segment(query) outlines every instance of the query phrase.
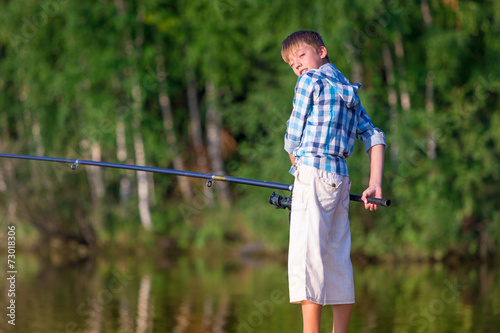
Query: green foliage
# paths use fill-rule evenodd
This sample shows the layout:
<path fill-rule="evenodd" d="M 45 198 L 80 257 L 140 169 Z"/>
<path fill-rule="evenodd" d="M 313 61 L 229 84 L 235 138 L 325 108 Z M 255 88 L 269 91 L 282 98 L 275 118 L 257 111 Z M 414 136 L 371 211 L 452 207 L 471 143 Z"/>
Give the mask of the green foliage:
<path fill-rule="evenodd" d="M 252 1 L 240 0 L 208 1 L 151 0 L 114 2 L 12 1 L 4 3 L 0 18 L 0 103 L 0 146 L 3 152 L 82 158 L 90 155 L 92 144 L 100 144 L 103 160 L 114 162 L 117 158 L 117 123 L 124 122 L 128 163 L 134 161 L 134 131 L 140 131 L 145 143 L 147 164 L 171 168 L 174 151 L 167 143 L 159 101 L 160 87 L 164 82 L 172 104 L 174 128 L 179 152 L 191 170 L 197 167 L 189 132 L 190 122 L 187 72 L 193 71 L 202 125 L 207 106 L 206 82 L 212 82 L 217 89 L 217 105 L 222 115 L 222 125 L 238 147 L 225 155 L 226 170 L 230 175 L 288 183 L 293 183 L 283 142 L 286 121 L 290 113 L 296 77 L 280 57 L 280 42 L 289 34 L 302 28 L 321 31 L 333 63 L 346 75 L 361 80 L 360 98 L 376 126 L 385 131 L 389 147 L 386 156 L 384 193 L 395 205 L 371 214 L 355 202 L 350 206 L 354 251 L 378 256 L 387 254 L 444 257 L 452 248 L 478 255 L 482 247 L 493 253 L 500 237 L 498 204 L 500 175 L 500 113 L 500 40 L 500 4 L 495 1 L 459 1 L 457 9 L 449 2 L 429 1 L 431 22 L 418 2 L 384 1 Z M 85 170 L 74 176 L 61 168 L 18 162 L 14 173 L 11 165 L 1 160 L 0 171 L 7 187 L 0 186 L 3 212 L 27 197 L 17 218 L 35 224 L 43 216 L 51 216 L 51 224 L 82 238 L 82 224 L 89 224 L 102 242 L 120 242 L 124 234 L 139 234 L 135 176 L 123 172 L 104 171 L 105 193 L 99 204 L 91 203 L 92 186 Z M 205 203 L 203 195 L 195 195 L 195 203 L 181 202 L 176 179 L 155 175 L 154 234 L 174 240 L 183 248 L 250 241 L 270 243 L 269 248 L 282 250 L 287 248 L 287 213 L 267 206 L 267 190 L 232 185 L 233 207 L 225 209 Z M 348 161 L 353 193 L 361 193 L 368 182 L 370 164 L 360 144 Z M 121 202 L 119 188 L 123 176 L 133 182 L 128 200 Z M 388 68 L 381 50 L 385 45 L 389 50 L 393 68 Z M 412 103 L 408 109 L 401 104 L 405 89 Z M 394 105 L 386 97 L 392 88 L 399 97 Z M 201 193 L 202 182 L 192 181 L 195 191 Z M 147 241 L 140 236 L 127 238 L 126 242 Z M 158 56 L 163 55 L 163 73 L 158 67 Z"/>

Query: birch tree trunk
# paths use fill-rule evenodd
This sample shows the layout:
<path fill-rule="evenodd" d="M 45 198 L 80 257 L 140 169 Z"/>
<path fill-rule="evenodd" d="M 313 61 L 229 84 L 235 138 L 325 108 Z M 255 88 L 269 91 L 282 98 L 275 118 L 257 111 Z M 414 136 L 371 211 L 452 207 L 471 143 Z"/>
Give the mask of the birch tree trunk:
<path fill-rule="evenodd" d="M 350 41 L 345 43 L 344 44 L 345 51 L 346 53 L 346 57 L 348 60 L 349 64 L 351 68 L 351 74 L 350 79 L 351 83 L 358 83 L 362 82 L 364 72 L 363 67 L 358 58 L 358 55 L 359 51 L 357 52 L 355 47 Z"/>
<path fill-rule="evenodd" d="M 44 148 L 40 131 L 40 127 L 37 115 L 36 115 L 28 109 L 24 111 L 24 121 L 27 128 L 31 127 L 31 139 L 37 155 L 42 156 L 44 155 Z M 41 177 L 39 171 L 37 167 L 34 166 L 37 164 L 32 162 L 34 161 L 30 161 L 31 166 L 31 177 L 33 183 L 39 183 L 44 182 L 44 176 Z M 18 133 L 23 133 L 24 129 L 19 126 Z"/>
<path fill-rule="evenodd" d="M 208 173 L 210 170 L 208 163 L 207 154 L 203 140 L 203 134 L 201 120 L 198 103 L 195 74 L 193 68 L 188 66 L 186 73 L 188 106 L 190 117 L 190 123 L 189 130 L 191 139 L 196 156 L 196 162 L 198 171 L 204 173 Z M 213 194 L 208 186 L 203 186 L 204 198 L 205 204 L 209 205 L 213 205 Z"/>
<path fill-rule="evenodd" d="M 105 193 L 103 177 L 102 172 L 102 168 L 95 166 L 90 166 L 86 168 L 87 172 L 88 179 L 91 189 L 91 203 L 94 210 L 99 204 Z M 101 148 L 99 143 L 92 143 L 90 150 L 90 154 L 91 160 L 97 161 L 101 161 Z"/>
<path fill-rule="evenodd" d="M 7 188 L 8 190 L 6 179 L 7 178 L 4 174 L 3 166 L 5 166 L 5 168 L 9 167 L 10 162 L 7 159 L 0 168 L 0 192 L 4 195 L 8 194 L 7 193 Z M 2 138 L 8 138 L 9 136 L 7 124 L 7 117 L 5 113 L 1 113 L 0 116 L 0 134 Z M 5 151 L 6 145 L 4 140 L 0 141 L 0 149 L 1 151 Z M 11 202 L 10 198 L 6 197 L 6 199 L 7 203 Z M 2 219 L 3 221 L 3 216 Z"/>
<path fill-rule="evenodd" d="M 149 187 L 148 182 L 147 173 L 143 171 L 136 171 L 137 182 L 138 200 L 140 218 L 143 226 L 146 230 L 152 230 L 152 220 L 150 212 L 149 199 Z M 137 117 L 133 122 L 134 134 L 134 146 L 136 165 L 146 165 L 145 151 L 144 146 L 143 139 L 140 130 L 140 121 Z"/>
<path fill-rule="evenodd" d="M 130 71 L 132 104 L 130 110 L 132 117 L 133 142 L 135 157 L 135 163 L 138 165 L 146 165 L 145 149 L 143 139 L 141 132 L 142 92 L 142 88 L 139 82 L 139 75 L 136 68 L 128 68 Z M 150 211 L 149 184 L 147 173 L 142 171 L 136 171 L 137 182 L 138 202 L 139 212 L 141 223 L 146 230 L 152 230 L 152 220 Z M 130 59 L 132 63 L 138 63 L 137 59 L 139 59 L 142 52 L 142 46 L 144 42 L 144 33 L 143 29 L 144 21 L 144 12 L 139 8 L 137 12 L 137 29 L 134 40 L 130 31 L 129 31 L 125 38 L 124 49 L 125 56 Z M 119 15 L 126 15 L 126 3 L 122 0 L 116 0 L 115 3 L 117 7 Z"/>
<path fill-rule="evenodd" d="M 402 110 L 407 111 L 411 108 L 411 104 L 410 95 L 408 91 L 406 79 L 406 69 L 404 59 L 405 54 L 404 51 L 404 47 L 400 33 L 397 33 L 395 39 L 395 53 L 397 58 L 399 78 L 400 101 Z"/>
<path fill-rule="evenodd" d="M 33 119 L 32 128 L 33 141 L 35 146 L 37 156 L 44 156 L 45 152 L 45 151 L 41 135 L 40 125 L 39 123 L 38 116 L 34 114 L 32 114 Z"/>
<path fill-rule="evenodd" d="M 189 126 L 190 135 L 196 154 L 196 162 L 201 172 L 208 172 L 209 170 L 206 153 L 203 141 L 203 137 L 201 121 L 197 97 L 196 81 L 193 69 L 190 67 L 186 70 L 188 106 L 190 117 L 190 128 Z"/>
<path fill-rule="evenodd" d="M 145 149 L 141 129 L 143 103 L 142 90 L 139 78 L 138 69 L 134 68 L 132 75 L 133 81 L 131 95 L 133 99 L 132 108 L 133 117 L 134 145 L 136 164 L 141 165 L 146 165 L 146 160 Z M 152 220 L 150 210 L 150 185 L 148 176 L 146 172 L 137 171 L 137 182 L 139 210 L 141 221 L 144 228 L 148 230 L 152 230 Z M 129 56 L 133 58 L 133 63 L 137 63 L 142 53 L 142 47 L 144 40 L 144 12 L 140 7 L 137 11 L 137 32 L 133 41 L 130 35 L 128 42 L 130 46 L 130 52 Z"/>
<path fill-rule="evenodd" d="M 12 222 L 17 220 L 16 212 L 17 208 L 17 201 L 13 197 L 11 191 L 9 191 L 9 185 L 12 184 L 15 179 L 14 172 L 14 168 L 10 160 L 5 160 L 2 164 L 2 168 L 0 168 L 0 192 L 5 196 L 6 206 L 4 215 L 1 217 L 2 221 L 8 222 L 6 221 Z"/>
<path fill-rule="evenodd" d="M 425 85 L 426 85 L 425 94 L 425 108 L 429 118 L 429 132 L 427 140 L 427 155 L 429 159 L 434 160 L 436 156 L 436 137 L 435 130 L 433 126 L 434 110 L 434 73 L 429 69 L 427 73 Z M 421 9 L 426 29 L 428 30 L 432 25 L 432 17 L 429 6 L 426 0 L 421 0 Z"/>
<path fill-rule="evenodd" d="M 92 211 L 90 215 L 91 217 L 89 223 L 97 230 L 101 229 L 102 219 L 98 209 L 99 208 L 105 193 L 105 189 L 103 177 L 103 171 L 101 167 L 95 166 L 89 166 L 86 170 L 87 178 L 89 183 L 91 194 L 91 203 Z M 99 143 L 93 143 L 90 148 L 90 159 L 96 161 L 101 161 L 101 148 Z M 88 235 L 87 239 L 94 241 L 94 237 L 90 238 L 94 234 L 87 231 Z M 85 231 L 89 228 L 84 228 Z"/>
<path fill-rule="evenodd" d="M 426 80 L 425 103 L 425 108 L 428 116 L 429 122 L 429 126 L 430 128 L 427 141 L 427 155 L 429 159 L 434 160 L 436 157 L 436 135 L 435 130 L 433 125 L 434 123 L 434 74 L 432 70 L 428 70 Z"/>
<path fill-rule="evenodd" d="M 432 22 L 432 18 L 427 0 L 421 0 L 420 3 L 421 10 L 424 21 L 426 28 L 428 28 L 431 26 Z"/>
<path fill-rule="evenodd" d="M 395 88 L 395 84 L 394 65 L 389 47 L 385 42 L 382 46 L 382 54 L 384 67 L 386 76 L 386 80 L 388 88 L 388 102 L 389 106 L 390 126 L 390 130 L 393 135 L 397 136 L 398 128 L 398 114 L 397 110 L 398 98 L 397 92 Z M 399 146 L 396 139 L 390 146 L 390 153 L 391 159 L 396 167 L 398 163 L 399 159 Z"/>
<path fill-rule="evenodd" d="M 167 90 L 167 84 L 166 79 L 161 77 L 165 71 L 164 60 L 161 49 L 159 46 L 157 49 L 156 65 L 157 69 L 157 81 L 159 85 L 159 92 L 158 96 L 163 119 L 163 123 L 166 133 L 166 141 L 173 155 L 173 164 L 175 169 L 182 170 L 186 170 L 184 162 L 177 146 L 179 146 L 175 132 L 174 125 L 171 102 Z M 193 195 L 189 181 L 190 180 L 186 177 L 177 176 L 177 180 L 183 197 L 185 201 L 191 202 Z"/>
<path fill-rule="evenodd" d="M 220 137 L 222 130 L 222 118 L 219 111 L 217 110 L 216 101 L 216 94 L 213 82 L 207 80 L 206 84 L 207 104 L 206 124 L 207 132 L 207 148 L 211 166 L 214 173 L 221 175 L 225 175 L 224 164 L 221 151 L 221 142 Z M 230 203 L 230 195 L 228 185 L 226 182 L 218 182 L 216 185 L 218 189 L 219 199 L 220 203 L 224 206 L 228 206 Z"/>
<path fill-rule="evenodd" d="M 117 154 L 117 158 L 119 162 L 123 163 L 127 163 L 127 158 L 126 139 L 125 126 L 123 121 L 120 117 L 116 124 L 116 136 Z M 130 196 L 131 191 L 131 187 L 130 174 L 133 175 L 133 171 L 126 170 L 124 175 L 120 176 L 120 203 L 124 208 Z"/>

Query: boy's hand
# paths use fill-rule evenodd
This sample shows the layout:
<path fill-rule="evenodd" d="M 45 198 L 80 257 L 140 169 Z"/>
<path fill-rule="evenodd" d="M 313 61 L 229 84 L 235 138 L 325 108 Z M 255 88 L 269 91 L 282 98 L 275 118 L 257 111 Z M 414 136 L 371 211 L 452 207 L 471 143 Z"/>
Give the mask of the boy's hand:
<path fill-rule="evenodd" d="M 382 190 L 381 186 L 369 186 L 362 194 L 362 200 L 364 203 L 365 209 L 369 209 L 371 211 L 377 210 L 378 209 L 378 205 L 370 203 L 368 203 L 366 197 L 371 197 L 382 198 Z"/>
<path fill-rule="evenodd" d="M 296 162 L 296 158 L 292 155 L 294 154 L 289 154 L 292 165 L 294 165 L 296 164 L 295 160 Z"/>
<path fill-rule="evenodd" d="M 374 204 L 368 203 L 366 198 L 369 197 L 382 198 L 382 179 L 384 160 L 384 154 L 385 146 L 381 144 L 372 146 L 367 152 L 370 160 L 370 179 L 368 188 L 364 191 L 362 195 L 362 199 L 365 204 L 365 209 L 369 209 L 370 211 L 377 210 L 378 206 Z"/>

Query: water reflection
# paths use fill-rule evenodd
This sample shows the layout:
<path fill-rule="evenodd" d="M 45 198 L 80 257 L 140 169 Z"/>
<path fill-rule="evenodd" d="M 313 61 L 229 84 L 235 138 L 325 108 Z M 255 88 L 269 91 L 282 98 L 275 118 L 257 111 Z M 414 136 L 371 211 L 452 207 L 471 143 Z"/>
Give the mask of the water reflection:
<path fill-rule="evenodd" d="M 160 332 L 301 332 L 300 306 L 289 304 L 286 274 L 286 263 L 257 261 L 249 265 L 240 260 L 230 260 L 218 257 L 206 258 L 179 258 L 175 260 L 138 259 L 134 258 L 101 258 L 64 266 L 53 266 L 33 256 L 24 256 L 19 259 L 16 287 L 16 326 L 9 325 L 5 317 L 0 324 L 0 332 L 33 332 L 80 333 L 135 332 L 139 333 Z M 479 264 L 471 267 L 450 269 L 441 265 L 355 266 L 356 300 L 350 327 L 350 332 L 496 332 L 500 322 L 500 282 L 494 265 Z M 327 307 L 323 316 L 324 332 L 330 332 L 331 312 Z M 0 294 L 7 301 L 7 283 L 0 285 Z M 5 271 L 0 276 L 6 282 Z"/>

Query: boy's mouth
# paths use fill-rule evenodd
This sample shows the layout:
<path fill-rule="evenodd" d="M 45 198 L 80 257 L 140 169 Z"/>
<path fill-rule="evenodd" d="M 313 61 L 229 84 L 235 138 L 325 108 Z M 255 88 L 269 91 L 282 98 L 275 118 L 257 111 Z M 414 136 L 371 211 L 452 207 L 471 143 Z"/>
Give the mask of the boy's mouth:
<path fill-rule="evenodd" d="M 299 74 L 302 75 L 305 71 L 306 73 L 307 69 L 303 69 L 301 70 L 300 70 Z"/>

